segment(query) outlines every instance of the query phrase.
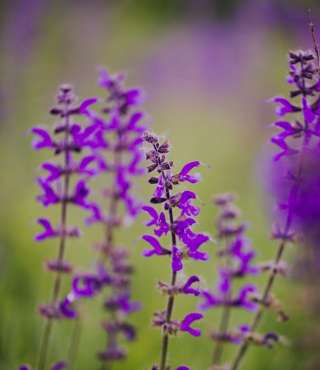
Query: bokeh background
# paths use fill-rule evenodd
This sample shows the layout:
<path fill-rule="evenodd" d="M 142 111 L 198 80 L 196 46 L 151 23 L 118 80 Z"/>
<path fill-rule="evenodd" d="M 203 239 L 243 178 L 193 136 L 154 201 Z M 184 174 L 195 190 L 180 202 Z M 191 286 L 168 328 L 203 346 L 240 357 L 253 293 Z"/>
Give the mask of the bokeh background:
<path fill-rule="evenodd" d="M 37 314 L 37 305 L 47 299 L 52 285 L 52 276 L 42 270 L 43 261 L 55 255 L 55 243 L 35 244 L 33 237 L 37 230 L 36 217 L 49 214 L 35 203 L 37 167 L 46 154 L 32 152 L 29 130 L 33 125 L 53 123 L 48 113 L 58 85 L 63 82 L 71 82 L 80 97 L 97 95 L 97 67 L 104 65 L 112 71 L 127 71 L 130 85 L 142 86 L 147 96 L 146 109 L 154 131 L 169 136 L 177 166 L 188 160 L 198 159 L 208 165 L 203 168 L 203 182 L 197 186 L 202 205 L 201 224 L 203 229 L 214 234 L 214 217 L 216 212 L 210 201 L 212 195 L 219 192 L 232 191 L 238 194 L 238 204 L 243 210 L 243 217 L 250 222 L 249 234 L 261 261 L 272 258 L 276 247 L 269 239 L 271 206 L 263 184 L 268 181 L 263 162 L 271 150 L 268 143 L 273 117 L 272 106 L 266 102 L 268 98 L 286 91 L 286 54 L 289 49 L 313 47 L 308 28 L 308 8 L 312 8 L 312 16 L 316 24 L 320 21 L 319 1 L 295 0 L 153 0 L 92 0 L 88 1 L 12 0 L 0 4 L 1 15 L 0 154 L 1 168 L 0 225 L 0 370 L 15 370 L 22 361 L 34 363 L 43 323 Z M 277 295 L 284 301 L 292 320 L 280 325 L 272 313 L 266 314 L 261 331 L 278 331 L 290 338 L 290 345 L 272 350 L 257 348 L 251 349 L 244 365 L 245 370 L 320 370 L 319 344 L 320 334 L 316 305 L 316 288 L 301 274 L 292 272 L 288 279 L 279 279 L 276 288 Z M 157 281 L 168 277 L 168 268 L 156 260 L 146 260 L 140 256 L 143 246 L 139 238 L 143 231 L 144 216 L 140 216 L 135 226 L 118 238 L 130 247 L 137 270 L 134 280 L 134 296 L 143 302 L 143 309 L 134 315 L 133 321 L 140 327 L 138 340 L 129 347 L 129 359 L 112 368 L 125 370 L 150 369 L 159 352 L 159 332 L 150 325 L 152 312 L 163 307 L 164 299 L 155 288 Z M 96 301 L 86 307 L 85 323 L 76 370 L 94 370 L 99 368 L 94 353 L 104 345 L 104 337 L 99 325 L 102 313 Z M 198 339 L 183 335 L 172 341 L 170 358 L 173 365 L 186 363 L 194 370 L 204 370 L 209 366 L 212 344 L 205 335 Z M 82 242 L 69 246 L 68 255 L 82 269 L 88 268 L 93 260 L 92 242 L 99 239 L 99 230 L 85 230 Z M 52 358 L 64 358 L 72 324 L 67 322 L 58 327 L 53 338 Z M 209 287 L 216 283 L 214 260 L 205 265 L 189 266 L 189 270 L 200 271 Z M 196 300 L 188 299 L 177 304 L 176 317 L 195 307 Z M 293 247 L 286 253 L 293 267 L 301 260 L 301 247 Z M 202 328 L 214 327 L 219 312 L 212 312 Z M 138 189 L 139 196 L 146 201 L 151 188 L 141 183 Z M 245 313 L 233 316 L 234 323 L 247 322 L 249 318 Z M 77 222 L 82 222 L 82 215 L 72 214 Z M 214 257 L 214 244 L 206 248 Z M 299 263 L 299 272 L 304 265 Z"/>

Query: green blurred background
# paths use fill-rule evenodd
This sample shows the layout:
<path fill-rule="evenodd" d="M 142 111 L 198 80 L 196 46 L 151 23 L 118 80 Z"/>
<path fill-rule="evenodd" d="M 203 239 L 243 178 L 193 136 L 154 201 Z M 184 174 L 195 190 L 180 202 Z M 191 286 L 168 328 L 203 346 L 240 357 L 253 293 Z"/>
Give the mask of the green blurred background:
<path fill-rule="evenodd" d="M 269 240 L 271 207 L 263 186 L 267 179 L 263 164 L 270 151 L 268 141 L 273 114 L 268 98 L 286 91 L 286 55 L 289 48 L 312 48 L 308 27 L 307 9 L 311 7 L 314 20 L 319 21 L 320 10 L 318 1 L 170 0 L 131 0 L 80 1 L 21 0 L 1 3 L 1 34 L 0 137 L 1 179 L 0 205 L 0 370 L 15 370 L 21 362 L 35 362 L 43 322 L 36 313 L 38 304 L 46 300 L 51 290 L 52 277 L 43 271 L 42 262 L 55 254 L 55 243 L 36 244 L 32 239 L 38 228 L 35 221 L 39 215 L 57 214 L 41 208 L 35 201 L 37 168 L 47 154 L 32 152 L 28 130 L 34 125 L 52 123 L 48 110 L 52 104 L 57 87 L 61 82 L 71 82 L 80 97 L 97 95 L 97 67 L 102 65 L 113 71 L 127 71 L 130 84 L 143 87 L 147 96 L 146 108 L 154 131 L 168 136 L 173 147 L 172 154 L 178 167 L 185 161 L 198 159 L 207 165 L 202 170 L 203 182 L 197 186 L 202 206 L 201 229 L 214 233 L 215 210 L 210 201 L 213 193 L 229 191 L 236 192 L 243 216 L 250 224 L 249 234 L 261 260 L 273 258 L 276 246 Z M 278 324 L 273 313 L 267 313 L 261 330 L 277 331 L 290 338 L 290 346 L 269 350 L 257 347 L 250 351 L 243 368 L 247 370 L 320 370 L 318 316 L 311 311 L 307 292 L 310 287 L 292 275 L 287 279 L 279 279 L 276 289 L 291 317 L 288 323 Z M 131 247 L 137 272 L 134 278 L 134 297 L 143 302 L 143 309 L 132 317 L 140 329 L 138 340 L 129 347 L 129 359 L 112 368 L 126 370 L 149 369 L 159 356 L 159 332 L 150 325 L 152 312 L 163 307 L 164 299 L 155 288 L 157 281 L 168 279 L 169 270 L 156 259 L 145 260 L 141 255 L 143 246 L 139 238 L 144 229 L 142 215 L 133 228 L 118 237 L 121 242 Z M 105 339 L 99 324 L 101 317 L 100 303 L 92 302 L 85 307 L 85 323 L 76 370 L 94 370 L 99 368 L 94 353 L 103 346 Z M 185 363 L 195 370 L 208 369 L 213 343 L 204 335 L 199 339 L 181 335 L 171 341 L 170 358 L 173 366 Z M 88 269 L 93 261 L 92 242 L 99 239 L 99 229 L 84 230 L 84 239 L 68 247 L 68 258 L 83 269 Z M 73 323 L 65 322 L 55 329 L 51 354 L 52 358 L 64 358 Z M 215 286 L 215 261 L 188 267 L 188 271 L 199 271 L 208 286 Z M 196 299 L 179 299 L 175 314 L 178 318 L 197 304 Z M 219 314 L 218 310 L 208 315 L 202 328 L 214 327 Z M 139 197 L 146 201 L 151 189 L 141 183 L 137 191 Z M 234 323 L 248 322 L 250 315 L 237 313 L 233 317 Z M 294 265 L 298 253 L 295 247 L 287 251 L 287 257 Z M 76 222 L 82 224 L 82 215 L 75 212 L 72 216 Z M 206 248 L 214 257 L 214 244 Z"/>

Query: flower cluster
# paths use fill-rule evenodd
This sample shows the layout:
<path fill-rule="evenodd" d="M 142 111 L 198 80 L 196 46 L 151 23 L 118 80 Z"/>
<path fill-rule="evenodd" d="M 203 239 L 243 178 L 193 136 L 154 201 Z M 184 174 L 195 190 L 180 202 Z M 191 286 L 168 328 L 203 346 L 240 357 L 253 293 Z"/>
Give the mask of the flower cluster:
<path fill-rule="evenodd" d="M 47 149 L 53 152 L 54 156 L 63 158 L 60 162 L 46 161 L 41 166 L 42 170 L 46 171 L 46 175 L 38 178 L 38 183 L 43 193 L 36 198 L 45 207 L 59 205 L 61 210 L 60 221 L 59 225 L 53 225 L 49 219 L 43 217 L 38 219 L 38 223 L 42 226 L 42 231 L 35 236 L 36 241 L 43 241 L 54 238 L 59 239 L 59 245 L 57 258 L 47 262 L 47 269 L 56 274 L 51 301 L 40 306 L 40 312 L 47 320 L 40 351 L 39 364 L 39 370 L 45 368 L 48 347 L 53 319 L 57 319 L 61 317 L 59 305 L 61 278 L 61 274 L 71 273 L 72 265 L 64 259 L 67 239 L 80 237 L 80 231 L 77 227 L 68 225 L 68 206 L 71 205 L 85 209 L 91 208 L 88 201 L 89 189 L 87 183 L 88 179 L 97 173 L 97 168 L 95 157 L 90 154 L 85 154 L 85 149 L 93 149 L 96 145 L 96 136 L 97 125 L 89 122 L 90 112 L 90 106 L 97 102 L 95 98 L 87 99 L 78 104 L 72 89 L 69 85 L 61 85 L 57 97 L 57 104 L 51 109 L 50 113 L 59 119 L 53 131 L 40 127 L 36 127 L 32 129 L 34 135 L 33 148 L 37 150 Z M 84 120 L 85 124 L 72 121 L 75 116 Z"/>
<path fill-rule="evenodd" d="M 252 263 L 256 253 L 250 246 L 249 240 L 245 237 L 246 225 L 239 222 L 240 211 L 234 206 L 232 194 L 226 193 L 215 197 L 214 202 L 219 209 L 216 223 L 218 248 L 217 255 L 221 262 L 218 265 L 219 280 L 216 293 L 206 290 L 202 291 L 201 296 L 203 300 L 200 306 L 201 309 L 207 310 L 211 308 L 223 307 L 219 329 L 211 333 L 211 338 L 217 342 L 214 353 L 213 360 L 214 365 L 220 362 L 222 354 L 222 344 L 226 342 L 236 343 L 240 343 L 243 336 L 244 325 L 239 330 L 233 331 L 229 330 L 229 324 L 231 312 L 231 308 L 239 308 L 251 311 L 256 309 L 257 304 L 253 299 L 257 291 L 256 286 L 250 283 L 244 284 L 236 293 L 234 288 L 236 279 L 243 278 L 257 274 L 258 268 Z"/>
<path fill-rule="evenodd" d="M 282 150 L 274 157 L 275 161 L 282 159 L 282 165 L 275 165 L 274 186 L 276 194 L 278 198 L 279 207 L 287 216 L 281 235 L 274 235 L 279 239 L 287 237 L 293 225 L 296 211 L 296 202 L 299 195 L 299 188 L 302 181 L 304 156 L 308 156 L 308 152 L 315 147 L 319 141 L 320 133 L 319 117 L 320 89 L 320 81 L 314 55 L 311 51 L 298 51 L 289 53 L 289 67 L 290 73 L 288 79 L 289 84 L 294 86 L 290 93 L 291 101 L 282 97 L 277 97 L 272 100 L 279 105 L 278 106 L 275 113 L 282 119 L 275 121 L 274 126 L 282 130 L 272 137 L 271 141 L 278 146 Z M 283 119 L 289 115 L 293 115 L 292 119 Z"/>
<path fill-rule="evenodd" d="M 306 199 L 304 197 L 305 167 L 307 159 L 318 143 L 320 134 L 319 117 L 320 90 L 319 71 L 314 54 L 310 51 L 289 52 L 289 75 L 287 81 L 292 88 L 290 92 L 290 100 L 283 97 L 276 97 L 272 100 L 277 104 L 276 113 L 279 118 L 273 125 L 282 131 L 272 137 L 271 142 L 279 147 L 280 151 L 274 158 L 275 165 L 273 173 L 274 191 L 277 197 L 278 208 L 280 212 L 278 220 L 273 229 L 273 238 L 280 241 L 274 261 L 270 264 L 268 280 L 260 300 L 260 308 L 256 315 L 250 328 L 252 332 L 256 330 L 261 320 L 263 307 L 274 308 L 281 320 L 288 320 L 287 315 L 282 311 L 281 304 L 271 294 L 272 289 L 277 275 L 283 272 L 281 261 L 286 246 L 297 239 L 300 223 L 308 222 L 305 211 L 309 212 L 309 207 L 304 207 Z M 232 370 L 237 370 L 246 352 L 250 342 L 246 340 L 241 346 L 232 366 Z"/>
<path fill-rule="evenodd" d="M 162 329 L 163 333 L 162 351 L 159 370 L 166 369 L 166 359 L 168 347 L 169 335 L 175 334 L 179 331 L 186 332 L 194 336 L 200 336 L 202 331 L 192 326 L 194 322 L 201 319 L 203 315 L 197 312 L 188 313 L 182 321 L 172 320 L 172 313 L 175 296 L 179 294 L 198 296 L 200 292 L 198 286 L 200 279 L 197 275 L 193 275 L 183 281 L 179 281 L 177 274 L 183 270 L 186 259 L 201 261 L 207 261 L 208 254 L 200 249 L 210 239 L 206 234 L 195 232 L 192 228 L 200 211 L 192 202 L 197 198 L 195 191 L 187 190 L 176 192 L 174 188 L 184 183 L 196 184 L 199 180 L 199 174 L 194 175 L 190 172 L 201 164 L 197 161 L 189 162 L 177 173 L 173 174 L 173 162 L 167 159 L 169 151 L 169 145 L 166 141 L 161 143 L 157 136 L 147 132 L 144 137 L 145 142 L 152 147 L 146 152 L 146 158 L 150 163 L 147 168 L 149 173 L 155 173 L 149 179 L 149 183 L 155 185 L 155 190 L 150 201 L 151 205 L 147 205 L 142 208 L 151 218 L 145 225 L 153 229 L 153 233 L 143 235 L 143 240 L 148 244 L 143 253 L 144 257 L 161 256 L 170 256 L 172 274 L 170 283 L 159 282 L 159 289 L 168 296 L 167 308 L 163 311 L 157 312 L 154 317 L 153 323 Z M 168 236 L 172 237 L 168 248 L 159 240 Z M 155 205 L 161 206 L 160 210 L 155 209 Z M 174 210 L 178 213 L 175 217 Z"/>
<path fill-rule="evenodd" d="M 109 288 L 107 297 L 104 302 L 104 309 L 109 312 L 109 317 L 101 324 L 107 335 L 107 343 L 106 348 L 98 353 L 98 358 L 104 363 L 109 363 L 126 358 L 126 350 L 121 347 L 120 334 L 130 341 L 137 336 L 134 327 L 128 322 L 126 317 L 139 308 L 139 304 L 131 300 L 130 284 L 133 268 L 129 262 L 129 254 L 126 248 L 119 246 L 115 239 L 115 231 L 124 226 L 127 221 L 136 217 L 140 208 L 140 204 L 133 195 L 132 190 L 134 177 L 144 173 L 144 169 L 139 166 L 143 156 L 141 151 L 142 135 L 145 128 L 141 123 L 143 116 L 142 112 L 134 110 L 141 101 L 141 91 L 137 89 L 126 89 L 123 84 L 125 76 L 121 75 L 110 76 L 104 69 L 100 74 L 99 85 L 107 91 L 108 95 L 103 104 L 102 112 L 91 114 L 92 125 L 99 127 L 96 132 L 97 146 L 92 149 L 92 155 L 98 163 L 98 175 L 108 175 L 109 187 L 102 189 L 103 203 L 92 202 L 89 207 L 91 214 L 86 220 L 87 225 L 99 224 L 103 227 L 105 238 L 98 245 L 99 256 L 95 272 L 78 274 L 73 279 L 72 290 L 61 304 L 61 309 L 67 318 L 77 318 L 76 303 L 79 299 L 95 297 L 105 287 Z"/>

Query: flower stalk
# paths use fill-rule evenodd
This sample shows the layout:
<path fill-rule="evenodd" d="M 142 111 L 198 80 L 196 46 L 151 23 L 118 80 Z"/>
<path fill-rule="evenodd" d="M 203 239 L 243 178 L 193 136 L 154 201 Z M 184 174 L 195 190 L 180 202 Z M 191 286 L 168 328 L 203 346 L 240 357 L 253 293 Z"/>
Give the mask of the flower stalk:
<path fill-rule="evenodd" d="M 285 165 L 285 178 L 289 183 L 287 195 L 287 199 L 283 204 L 283 198 L 284 194 L 278 194 L 280 209 L 285 211 L 286 215 L 283 228 L 276 224 L 276 229 L 272 238 L 280 240 L 276 255 L 273 264 L 274 266 L 278 266 L 281 262 L 286 247 L 289 243 L 294 241 L 294 236 L 299 230 L 299 215 L 302 202 L 301 187 L 305 180 L 303 175 L 305 159 L 309 152 L 315 144 L 319 136 L 318 117 L 317 108 L 319 100 L 319 83 L 317 69 L 315 62 L 315 57 L 311 51 L 298 51 L 289 53 L 289 61 L 290 75 L 287 81 L 295 88 L 290 92 L 291 99 L 301 96 L 301 101 L 299 105 L 284 98 L 280 97 L 276 97 L 274 101 L 279 104 L 277 111 L 278 116 L 282 117 L 288 114 L 302 114 L 302 122 L 299 117 L 294 122 L 286 121 L 276 121 L 275 126 L 283 130 L 281 133 L 274 136 L 271 141 L 280 147 L 282 151 L 275 156 L 275 161 L 281 159 L 286 160 Z M 265 307 L 269 298 L 277 277 L 279 270 L 273 267 L 270 272 L 267 282 L 262 295 L 261 305 L 254 317 L 250 329 L 252 333 L 256 331 L 262 319 Z M 251 342 L 247 339 L 242 344 L 239 349 L 231 366 L 231 370 L 235 370 L 239 369 L 242 361 L 250 346 Z"/>
<path fill-rule="evenodd" d="M 173 162 L 166 158 L 169 151 L 169 145 L 166 141 L 161 143 L 156 135 L 149 133 L 145 133 L 144 141 L 152 147 L 146 154 L 146 158 L 150 163 L 147 168 L 149 173 L 156 171 L 156 175 L 149 177 L 149 183 L 155 186 L 155 190 L 150 202 L 152 206 L 147 205 L 142 208 L 151 218 L 146 225 L 153 228 L 153 235 L 143 235 L 143 240 L 150 245 L 152 249 L 145 249 L 143 253 L 145 257 L 160 256 L 169 256 L 171 260 L 171 272 L 170 283 L 159 282 L 158 287 L 164 294 L 168 295 L 165 309 L 154 314 L 153 324 L 162 329 L 162 336 L 159 366 L 155 365 L 152 369 L 163 370 L 168 368 L 168 359 L 170 336 L 175 335 L 178 331 L 187 332 L 195 337 L 201 335 L 201 331 L 191 326 L 195 321 L 202 319 L 202 313 L 192 312 L 186 315 L 182 321 L 174 320 L 173 316 L 176 294 L 188 294 L 196 296 L 200 294 L 199 289 L 193 286 L 201 280 L 197 275 L 190 276 L 186 281 L 181 282 L 178 273 L 184 269 L 184 260 L 188 257 L 192 259 L 206 261 L 208 257 L 206 253 L 199 250 L 200 246 L 210 240 L 207 235 L 194 232 L 191 227 L 196 223 L 195 217 L 199 214 L 199 208 L 192 204 L 192 200 L 196 199 L 196 194 L 190 190 L 174 193 L 175 187 L 186 182 L 193 184 L 199 182 L 199 176 L 189 174 L 192 170 L 200 165 L 199 161 L 188 162 L 178 174 L 173 174 Z M 170 248 L 163 247 L 158 239 L 169 234 L 170 236 Z M 161 207 L 160 213 L 152 205 L 157 205 Z M 175 208 L 180 215 L 174 214 Z M 188 367 L 178 367 L 182 369 Z"/>
<path fill-rule="evenodd" d="M 57 256 L 55 260 L 47 262 L 47 269 L 55 274 L 51 298 L 48 304 L 40 306 L 40 313 L 46 320 L 41 340 L 37 368 L 39 370 L 46 370 L 47 360 L 52 329 L 54 321 L 61 318 L 61 314 L 59 306 L 59 301 L 61 290 L 62 274 L 72 273 L 72 266 L 64 260 L 67 238 L 79 237 L 80 233 L 78 228 L 68 226 L 68 208 L 70 204 L 86 209 L 88 205 L 86 198 L 89 192 L 83 179 L 79 180 L 71 192 L 71 175 L 77 174 L 88 179 L 94 171 L 88 167 L 92 162 L 91 157 L 84 157 L 79 162 L 73 159 L 72 153 L 80 153 L 88 144 L 88 140 L 95 127 L 83 128 L 79 125 L 72 122 L 70 117 L 77 115 L 87 118 L 89 114 L 89 107 L 96 102 L 96 99 L 86 99 L 79 105 L 75 105 L 76 99 L 70 85 L 62 85 L 57 96 L 57 105 L 51 109 L 50 113 L 61 118 L 61 122 L 55 127 L 53 134 L 43 128 L 36 127 L 31 130 L 37 137 L 33 143 L 33 147 L 38 150 L 43 149 L 52 150 L 55 156 L 63 154 L 63 160 L 61 164 L 46 162 L 42 164 L 42 168 L 48 173 L 46 177 L 40 177 L 38 181 L 43 193 L 37 199 L 43 206 L 60 205 L 61 209 L 60 216 L 60 223 L 58 227 L 52 226 L 49 220 L 45 218 L 38 219 L 38 223 L 45 229 L 34 238 L 38 241 L 42 241 L 52 238 L 59 238 L 59 244 Z M 62 139 L 57 138 L 62 134 Z M 58 137 L 53 139 L 53 135 Z"/>

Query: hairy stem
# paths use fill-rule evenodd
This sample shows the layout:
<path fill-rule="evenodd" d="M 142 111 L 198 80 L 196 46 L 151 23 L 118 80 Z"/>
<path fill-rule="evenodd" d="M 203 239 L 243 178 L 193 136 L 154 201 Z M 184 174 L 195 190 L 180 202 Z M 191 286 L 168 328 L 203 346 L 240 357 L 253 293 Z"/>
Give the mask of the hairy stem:
<path fill-rule="evenodd" d="M 52 330 L 53 322 L 53 318 L 48 318 L 45 324 L 41 342 L 38 360 L 38 370 L 46 370 L 47 357 L 48 349 Z M 60 221 L 61 219 L 61 228 L 63 231 L 66 230 L 67 222 L 67 208 L 69 191 L 70 183 L 70 175 L 69 171 L 66 171 L 64 177 L 63 188 L 63 192 Z M 70 165 L 70 152 L 68 147 L 69 137 L 69 117 L 67 113 L 68 107 L 66 104 L 65 111 L 65 141 L 64 164 L 64 168 L 68 169 Z M 55 277 L 51 300 L 50 303 L 51 306 L 55 306 L 59 296 L 61 285 L 61 272 L 57 272 Z M 57 259 L 59 265 L 63 263 L 65 253 L 66 243 L 66 233 L 62 232 L 60 237 L 58 253 Z"/>

